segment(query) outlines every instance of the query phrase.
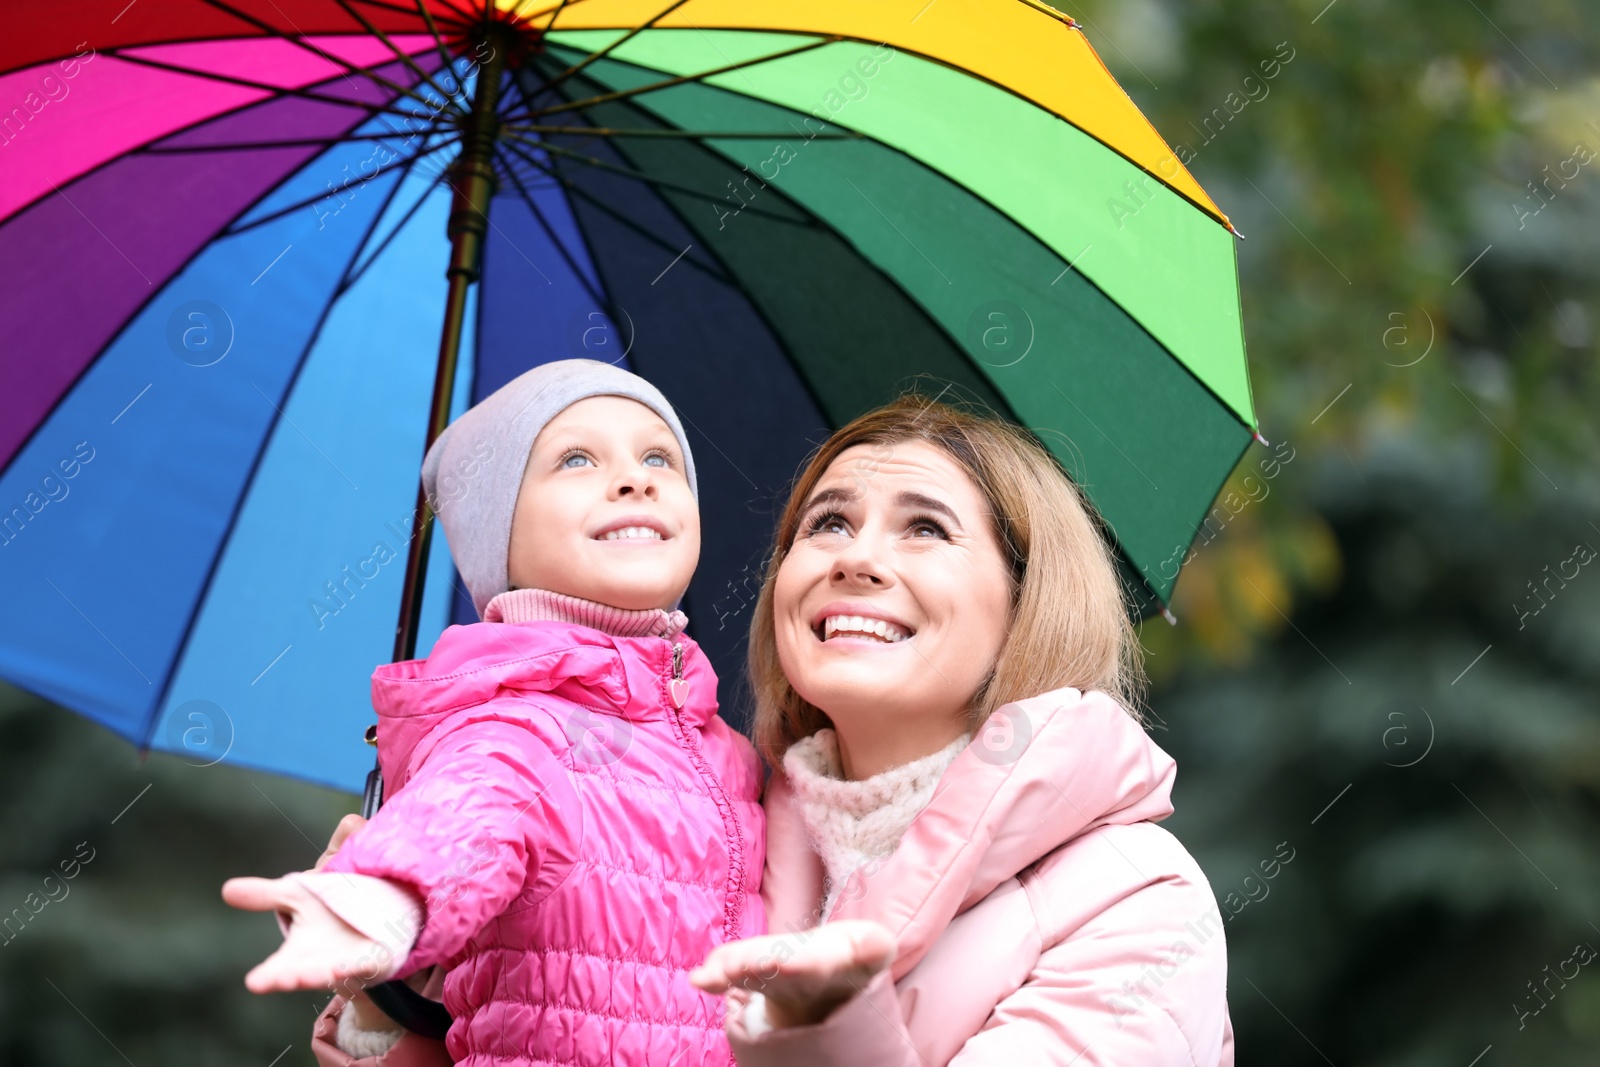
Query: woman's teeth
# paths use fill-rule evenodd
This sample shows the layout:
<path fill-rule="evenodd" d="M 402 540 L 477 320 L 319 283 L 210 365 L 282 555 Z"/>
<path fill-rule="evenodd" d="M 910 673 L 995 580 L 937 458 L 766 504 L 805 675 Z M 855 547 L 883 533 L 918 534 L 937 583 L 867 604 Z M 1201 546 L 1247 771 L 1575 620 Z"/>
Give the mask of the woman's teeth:
<path fill-rule="evenodd" d="M 646 539 L 663 540 L 662 535 L 656 530 L 646 527 L 634 527 L 630 526 L 605 533 L 598 539 L 605 540 L 632 539 Z"/>
<path fill-rule="evenodd" d="M 873 637 L 885 643 L 894 643 L 908 639 L 910 635 L 898 627 L 883 620 L 857 616 L 830 616 L 823 621 L 823 640 L 825 641 L 839 634 L 846 633 L 852 636 L 862 636 Z"/>

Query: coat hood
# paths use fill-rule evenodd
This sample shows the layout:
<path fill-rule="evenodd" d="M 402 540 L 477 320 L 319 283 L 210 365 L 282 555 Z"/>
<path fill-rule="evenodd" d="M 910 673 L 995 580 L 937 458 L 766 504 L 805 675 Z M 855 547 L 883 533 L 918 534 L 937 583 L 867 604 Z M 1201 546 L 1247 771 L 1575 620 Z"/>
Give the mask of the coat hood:
<path fill-rule="evenodd" d="M 601 715 L 634 722 L 668 718 L 674 713 L 668 694 L 673 644 L 682 645 L 682 676 L 688 683 L 688 696 L 678 714 L 688 729 L 703 728 L 717 713 L 715 672 L 696 642 L 688 637 L 620 637 L 574 622 L 542 621 L 518 623 L 477 623 L 447 627 L 427 658 L 379 666 L 372 678 L 372 702 L 377 714 L 379 759 L 388 792 L 399 789 L 437 735 L 436 728 L 503 693 L 550 693 Z"/>
<path fill-rule="evenodd" d="M 1000 707 L 943 775 L 933 797 L 905 833 L 893 855 L 859 870 L 840 890 L 830 919 L 871 919 L 887 926 L 897 937 L 898 953 L 892 968 L 896 982 L 917 965 L 953 918 L 1065 843 L 1105 825 L 1158 821 L 1173 812 L 1170 796 L 1177 765 L 1121 706 L 1104 692 L 1064 688 Z M 822 862 L 811 849 L 792 789 L 783 774 L 772 777 L 767 798 L 769 863 L 803 875 L 770 880 L 764 891 L 773 932 L 801 930 L 817 924 L 823 888 Z"/>

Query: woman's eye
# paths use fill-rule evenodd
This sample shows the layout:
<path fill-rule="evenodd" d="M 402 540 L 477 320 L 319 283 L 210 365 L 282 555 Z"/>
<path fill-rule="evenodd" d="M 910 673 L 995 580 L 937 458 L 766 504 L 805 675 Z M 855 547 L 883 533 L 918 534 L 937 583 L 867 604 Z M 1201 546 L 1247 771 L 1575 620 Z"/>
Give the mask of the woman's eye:
<path fill-rule="evenodd" d="M 945 528 L 935 520 L 925 518 L 916 520 L 911 524 L 910 529 L 914 537 L 930 536 L 940 538 L 947 538 L 948 534 Z"/>
<path fill-rule="evenodd" d="M 805 527 L 807 537 L 823 532 L 838 533 L 847 533 L 847 527 L 842 517 L 837 512 L 825 512 L 808 521 Z"/>

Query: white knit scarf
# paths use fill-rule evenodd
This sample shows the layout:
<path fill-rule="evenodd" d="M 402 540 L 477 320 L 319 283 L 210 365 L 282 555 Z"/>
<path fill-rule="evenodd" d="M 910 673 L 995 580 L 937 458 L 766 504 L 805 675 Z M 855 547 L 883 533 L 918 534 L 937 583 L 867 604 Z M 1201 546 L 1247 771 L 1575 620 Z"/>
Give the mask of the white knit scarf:
<path fill-rule="evenodd" d="M 784 754 L 783 766 L 796 796 L 812 845 L 823 860 L 827 876 L 820 922 L 826 922 L 842 886 L 863 865 L 892 854 L 912 821 L 927 806 L 944 771 L 968 744 L 972 736 L 966 733 L 931 755 L 860 780 L 844 780 L 835 730 L 824 728 L 792 745 Z"/>

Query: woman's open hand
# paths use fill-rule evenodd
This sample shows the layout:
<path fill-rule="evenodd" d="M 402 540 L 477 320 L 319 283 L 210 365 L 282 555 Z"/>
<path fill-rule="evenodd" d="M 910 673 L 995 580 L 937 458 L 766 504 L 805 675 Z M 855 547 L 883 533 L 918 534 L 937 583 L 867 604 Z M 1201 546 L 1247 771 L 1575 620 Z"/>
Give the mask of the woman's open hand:
<path fill-rule="evenodd" d="M 897 947 L 889 929 L 869 920 L 842 920 L 794 935 L 769 935 L 723 944 L 712 951 L 703 964 L 688 975 L 692 984 L 713 995 L 736 987 L 765 994 L 767 1019 L 774 1029 L 818 1023 L 860 990 L 893 960 Z"/>
<path fill-rule="evenodd" d="M 287 932 L 282 946 L 248 973 L 244 983 L 252 992 L 261 993 L 321 988 L 349 992 L 388 977 L 400 962 L 382 945 L 354 930 L 294 878 L 233 878 L 223 885 L 222 897 L 230 906 L 250 911 L 276 911 L 285 917 Z"/>
<path fill-rule="evenodd" d="M 312 868 L 319 871 L 339 850 L 347 839 L 367 824 L 367 820 L 359 814 L 351 813 L 344 816 L 336 827 L 327 846 Z"/>

